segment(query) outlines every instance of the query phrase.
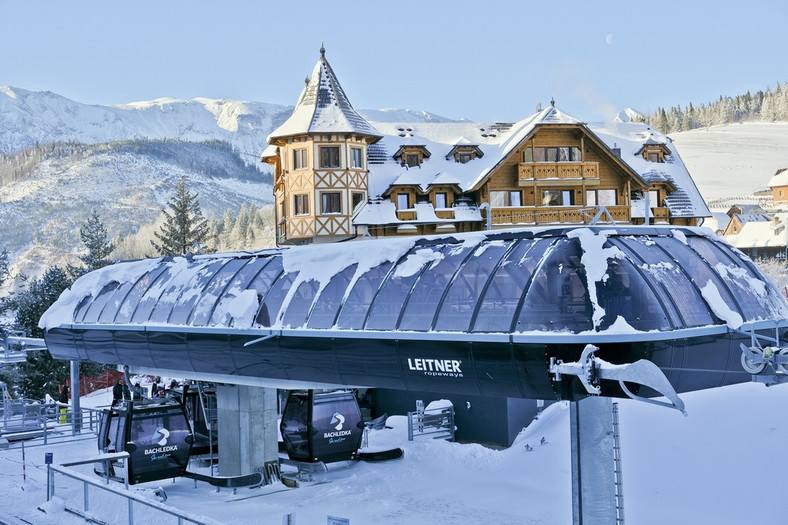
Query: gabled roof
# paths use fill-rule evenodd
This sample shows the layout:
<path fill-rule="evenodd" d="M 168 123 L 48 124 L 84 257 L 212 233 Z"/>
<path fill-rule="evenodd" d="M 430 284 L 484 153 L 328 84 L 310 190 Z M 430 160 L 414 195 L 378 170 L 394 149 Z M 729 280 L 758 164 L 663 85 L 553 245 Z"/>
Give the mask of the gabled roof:
<path fill-rule="evenodd" d="M 313 133 L 354 133 L 379 139 L 381 135 L 353 108 L 325 57 L 325 49 L 321 47 L 319 59 L 301 94 L 290 118 L 267 137 L 269 143 L 278 138 Z"/>
<path fill-rule="evenodd" d="M 662 182 L 668 186 L 668 195 L 665 202 L 674 217 L 705 217 L 711 215 L 700 193 L 669 138 L 642 123 L 620 123 L 586 124 L 553 106 L 551 106 L 515 124 L 493 124 L 468 121 L 438 122 L 372 122 L 384 137 L 369 150 L 369 196 L 373 198 L 385 196 L 392 185 L 416 184 L 426 191 L 427 186 L 437 183 L 435 178 L 440 174 L 451 179 L 464 192 L 472 191 L 518 146 L 541 126 L 579 126 L 596 145 L 607 150 L 635 180 L 640 180 L 644 187 L 653 182 Z M 435 154 L 423 162 L 419 169 L 411 169 L 404 177 L 402 165 L 385 152 L 394 152 L 404 145 L 422 145 Z M 654 164 L 634 154 L 649 140 L 659 140 L 671 152 L 665 163 Z M 448 153 L 459 144 L 473 144 L 485 155 L 465 164 L 457 163 Z M 401 128 L 409 128 L 408 136 L 403 138 L 400 134 Z M 622 153 L 620 158 L 613 152 L 619 148 Z"/>

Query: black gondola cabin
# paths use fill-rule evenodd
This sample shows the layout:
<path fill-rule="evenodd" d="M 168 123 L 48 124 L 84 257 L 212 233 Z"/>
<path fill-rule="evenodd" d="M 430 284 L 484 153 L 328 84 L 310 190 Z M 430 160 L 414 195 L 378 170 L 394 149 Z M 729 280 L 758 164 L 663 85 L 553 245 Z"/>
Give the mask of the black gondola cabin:
<path fill-rule="evenodd" d="M 108 453 L 125 451 L 129 453 L 129 484 L 133 484 L 181 476 L 185 473 L 191 453 L 193 441 L 193 434 L 183 405 L 175 400 L 164 399 L 160 400 L 145 400 L 141 402 L 127 402 L 103 411 L 98 436 L 98 447 L 100 452 Z M 110 472 L 105 472 L 102 463 L 97 463 L 97 473 L 109 477 L 118 478 L 115 468 L 110 467 Z"/>
<path fill-rule="evenodd" d="M 306 392 L 300 391 L 291 391 L 288 397 L 280 424 L 280 430 L 290 460 L 306 462 L 332 462 L 355 459 L 363 434 L 363 427 L 361 413 L 354 393 L 349 391 L 337 392 L 315 392 L 311 390 Z"/>

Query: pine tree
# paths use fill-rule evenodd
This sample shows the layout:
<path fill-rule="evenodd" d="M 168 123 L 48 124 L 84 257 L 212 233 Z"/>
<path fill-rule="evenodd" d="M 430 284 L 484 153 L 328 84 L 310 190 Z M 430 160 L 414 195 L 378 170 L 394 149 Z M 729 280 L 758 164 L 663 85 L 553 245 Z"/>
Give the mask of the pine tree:
<path fill-rule="evenodd" d="M 200 252 L 200 244 L 207 240 L 209 233 L 209 225 L 202 213 L 197 194 L 193 194 L 188 190 L 184 176 L 175 186 L 175 192 L 168 202 L 169 211 L 163 209 L 164 223 L 154 235 L 158 242 L 152 239 L 151 244 L 159 254 L 167 256 L 181 255 Z"/>
<path fill-rule="evenodd" d="M 85 225 L 80 228 L 80 236 L 83 243 L 87 249 L 88 253 L 78 258 L 85 264 L 87 272 L 112 264 L 108 257 L 114 251 L 115 246 L 112 242 L 108 240 L 108 234 L 95 209 L 92 214 L 88 219 Z"/>

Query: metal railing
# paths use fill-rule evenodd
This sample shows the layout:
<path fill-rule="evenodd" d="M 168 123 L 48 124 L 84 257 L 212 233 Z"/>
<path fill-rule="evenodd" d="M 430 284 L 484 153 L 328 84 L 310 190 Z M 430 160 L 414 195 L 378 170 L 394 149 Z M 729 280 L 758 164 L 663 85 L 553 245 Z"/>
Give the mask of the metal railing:
<path fill-rule="evenodd" d="M 124 480 L 128 480 L 128 452 L 101 455 L 85 460 L 57 465 L 49 464 L 47 472 L 47 502 L 56 497 L 63 501 L 66 509 L 88 520 L 99 523 L 130 524 L 182 525 L 186 524 L 207 525 L 218 525 L 217 521 L 201 516 L 193 516 L 128 490 L 128 483 L 123 489 L 119 484 L 111 483 L 109 479 L 98 480 L 93 470 L 96 463 L 103 463 L 102 470 L 108 472 L 111 463 L 116 474 L 121 474 Z M 120 462 L 122 466 L 118 471 Z"/>
<path fill-rule="evenodd" d="M 455 433 L 454 406 L 441 406 L 443 407 L 420 409 L 414 412 L 408 412 L 408 440 L 413 441 L 415 437 L 430 437 L 434 439 L 440 439 L 453 440 Z"/>
<path fill-rule="evenodd" d="M 0 405 L 0 435 L 11 441 L 24 438 L 39 437 L 43 438 L 43 445 L 72 438 L 83 433 L 95 433 L 99 426 L 101 410 L 93 408 L 83 408 L 75 415 L 73 408 L 53 403 L 43 403 L 22 399 L 5 399 Z"/>

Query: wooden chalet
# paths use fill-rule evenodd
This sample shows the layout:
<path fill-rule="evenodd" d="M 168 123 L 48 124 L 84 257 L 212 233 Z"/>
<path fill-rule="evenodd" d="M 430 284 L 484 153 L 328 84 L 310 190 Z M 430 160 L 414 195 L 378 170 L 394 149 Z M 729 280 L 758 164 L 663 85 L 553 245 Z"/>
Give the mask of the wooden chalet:
<path fill-rule="evenodd" d="M 319 59 L 289 119 L 268 137 L 268 146 L 260 159 L 274 166 L 277 231 L 278 244 L 297 244 L 340 241 L 353 238 L 460 232 L 560 224 L 587 224 L 596 219 L 619 224 L 663 223 L 696 226 L 710 213 L 669 138 L 641 123 L 612 123 L 593 127 L 563 112 L 553 104 L 518 123 L 432 122 L 369 122 L 351 105 L 321 49 Z"/>

